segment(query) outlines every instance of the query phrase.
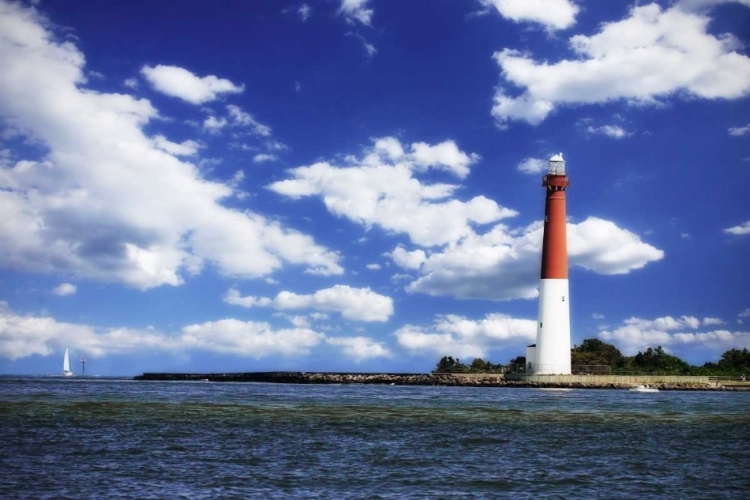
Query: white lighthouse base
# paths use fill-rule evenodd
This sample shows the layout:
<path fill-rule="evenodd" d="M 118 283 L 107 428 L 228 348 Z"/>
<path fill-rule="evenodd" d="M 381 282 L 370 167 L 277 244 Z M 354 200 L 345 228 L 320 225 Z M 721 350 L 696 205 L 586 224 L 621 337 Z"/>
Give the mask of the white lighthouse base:
<path fill-rule="evenodd" d="M 569 300 L 569 283 L 567 279 L 542 279 L 540 286 L 539 309 L 535 358 L 530 371 L 535 374 L 571 374 L 571 346 Z"/>

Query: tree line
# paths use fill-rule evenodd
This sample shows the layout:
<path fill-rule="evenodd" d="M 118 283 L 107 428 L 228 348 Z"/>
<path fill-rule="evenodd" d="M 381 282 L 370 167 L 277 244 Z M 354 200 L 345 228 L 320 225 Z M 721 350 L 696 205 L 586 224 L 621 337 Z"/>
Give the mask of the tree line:
<path fill-rule="evenodd" d="M 613 345 L 597 339 L 586 339 L 571 349 L 571 362 L 574 368 L 601 366 L 609 367 L 608 373 L 614 374 L 621 373 L 643 374 L 656 373 L 671 375 L 740 376 L 744 374 L 750 376 L 750 351 L 746 348 L 741 350 L 734 348 L 724 352 L 718 362 L 707 362 L 700 366 L 692 365 L 678 357 L 665 352 L 661 346 L 650 348 L 633 356 L 625 356 Z M 510 364 L 497 364 L 475 357 L 470 364 L 462 364 L 460 359 L 449 356 L 442 356 L 434 371 L 442 373 L 455 372 L 482 373 L 491 372 L 524 371 L 526 364 L 525 356 L 519 356 L 510 360 Z"/>

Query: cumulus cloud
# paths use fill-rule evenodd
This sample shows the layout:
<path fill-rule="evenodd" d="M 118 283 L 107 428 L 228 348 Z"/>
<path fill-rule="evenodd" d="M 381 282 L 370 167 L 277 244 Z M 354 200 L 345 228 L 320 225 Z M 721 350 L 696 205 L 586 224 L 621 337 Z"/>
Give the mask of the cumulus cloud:
<path fill-rule="evenodd" d="M 750 234 L 750 221 L 747 221 L 742 224 L 724 229 L 723 231 L 728 234 L 739 236 Z"/>
<path fill-rule="evenodd" d="M 374 11 L 367 6 L 369 0 L 341 0 L 341 5 L 338 12 L 349 24 L 354 24 L 358 22 L 366 26 L 370 26 L 372 17 Z"/>
<path fill-rule="evenodd" d="M 417 269 L 420 275 L 405 287 L 407 291 L 437 296 L 451 296 L 463 299 L 509 300 L 519 298 L 534 298 L 538 296 L 539 270 L 543 231 L 542 223 L 537 223 L 519 231 L 512 231 L 502 224 L 481 235 L 471 235 L 439 251 L 433 251 L 422 258 L 422 253 L 412 256 L 406 250 L 397 248 L 391 255 L 395 264 L 406 269 Z M 604 275 L 626 274 L 647 264 L 662 259 L 664 252 L 640 240 L 637 235 L 619 227 L 609 221 L 591 217 L 580 223 L 568 225 L 568 251 L 570 264 Z"/>
<path fill-rule="evenodd" d="M 698 330 L 702 323 L 694 316 L 682 316 L 678 318 L 667 316 L 650 320 L 635 317 L 625 320 L 622 325 L 614 329 L 601 331 L 598 336 L 605 341 L 614 343 L 625 355 L 633 355 L 650 347 L 662 346 L 673 350 L 685 348 L 694 348 L 703 351 L 711 351 L 715 356 L 729 349 L 750 347 L 750 332 L 719 330 L 701 332 L 685 330 Z M 704 326 L 718 324 L 712 321 L 704 322 Z M 706 318 L 711 320 L 716 318 Z"/>
<path fill-rule="evenodd" d="M 494 98 L 492 113 L 502 128 L 511 120 L 521 120 L 533 125 L 540 124 L 556 107 L 568 105 L 598 104 L 619 100 L 641 104 L 655 104 L 661 99 L 676 95 L 706 99 L 737 99 L 750 93 L 750 59 L 737 51 L 742 45 L 730 34 L 714 36 L 707 31 L 711 19 L 705 14 L 687 9 L 678 4 L 666 9 L 652 3 L 634 6 L 626 19 L 602 25 L 600 32 L 592 36 L 576 35 L 569 39 L 570 48 L 577 54 L 576 58 L 556 62 L 537 62 L 531 55 L 507 48 L 494 54 L 505 83 L 499 87 Z M 520 88 L 522 92 L 511 95 L 510 88 Z"/>
<path fill-rule="evenodd" d="M 407 325 L 394 332 L 398 346 L 413 354 L 443 356 L 448 355 L 462 357 L 486 357 L 491 350 L 507 348 L 519 348 L 536 338 L 536 320 L 520 319 L 501 314 L 489 314 L 479 321 L 456 315 L 438 315 L 432 325 L 427 327 L 412 325 Z"/>
<path fill-rule="evenodd" d="M 228 105 L 226 107 L 233 124 L 244 127 L 249 127 L 254 134 L 260 136 L 267 137 L 271 135 L 271 128 L 268 126 L 260 123 L 250 114 L 242 110 L 239 106 L 233 105 Z"/>
<path fill-rule="evenodd" d="M 162 135 L 156 135 L 153 140 L 155 146 L 159 149 L 176 156 L 192 156 L 196 154 L 202 145 L 194 140 L 187 140 L 180 143 L 172 142 Z"/>
<path fill-rule="evenodd" d="M 330 288 L 319 290 L 312 294 L 298 294 L 288 291 L 279 292 L 274 299 L 249 296 L 242 297 L 239 292 L 233 288 L 228 291 L 222 299 L 227 303 L 244 307 L 252 307 L 256 306 L 271 307 L 279 310 L 312 309 L 319 311 L 337 312 L 347 319 L 368 322 L 383 322 L 388 320 L 393 313 L 393 300 L 389 297 L 375 293 L 368 288 L 355 288 L 344 285 L 336 285 Z"/>
<path fill-rule="evenodd" d="M 732 3 L 739 3 L 750 7 L 750 0 L 678 0 L 678 3 L 683 10 L 702 12 L 710 9 L 721 4 Z"/>
<path fill-rule="evenodd" d="M 242 321 L 234 319 L 225 319 L 220 321 L 189 325 L 181 329 L 178 339 L 178 347 L 184 349 L 193 349 L 211 352 L 251 357 L 256 359 L 275 355 L 288 356 L 299 356 L 307 354 L 311 348 L 321 343 L 326 336 L 307 328 L 275 329 L 265 322 Z"/>
<path fill-rule="evenodd" d="M 278 160 L 278 156 L 273 154 L 263 153 L 258 153 L 260 154 L 256 154 L 253 158 L 253 162 L 258 163 L 270 162 Z"/>
<path fill-rule="evenodd" d="M 733 127 L 728 129 L 728 131 L 729 135 L 736 136 L 743 136 L 749 134 L 750 134 L 750 124 L 748 124 L 748 125 L 740 127 Z"/>
<path fill-rule="evenodd" d="M 612 222 L 589 216 L 583 223 L 568 225 L 568 249 L 571 265 L 578 266 L 600 274 L 611 275 L 626 274 L 633 270 L 640 269 L 650 262 L 654 262 L 662 259 L 664 255 L 663 251 L 641 241 L 637 235 L 627 230 L 619 228 Z"/>
<path fill-rule="evenodd" d="M 268 126 L 257 121 L 252 114 L 246 112 L 236 105 L 226 105 L 227 114 L 224 118 L 211 115 L 206 118 L 203 123 L 203 130 L 215 135 L 220 134 L 223 129 L 227 127 L 240 128 L 249 128 L 250 134 L 265 137 L 269 137 L 273 130 Z M 243 144 L 240 148 L 245 149 L 253 148 Z M 269 144 L 276 144 L 272 140 Z"/>
<path fill-rule="evenodd" d="M 370 338 L 360 336 L 358 337 L 328 337 L 325 342 L 330 345 L 336 346 L 341 348 L 344 355 L 349 359 L 359 362 L 370 359 L 381 357 L 389 358 L 392 354 L 391 351 L 381 343 L 377 342 Z"/>
<path fill-rule="evenodd" d="M 6 29 L 0 40 L 0 110 L 30 139 L 46 146 L 40 157 L 23 159 L 0 171 L 0 248 L 0 266 L 24 271 L 62 273 L 80 278 L 119 282 L 142 289 L 183 283 L 183 275 L 197 273 L 208 263 L 222 274 L 241 277 L 262 277 L 292 262 L 322 274 L 340 274 L 339 255 L 316 244 L 312 238 L 257 214 L 229 209 L 221 203 L 236 193 L 230 183 L 204 179 L 197 166 L 174 156 L 190 150 L 190 144 L 153 140 L 143 132 L 160 115 L 148 100 L 121 94 L 100 93 L 85 89 L 84 56 L 72 42 L 58 42 L 47 29 L 47 21 L 31 8 L 1 2 L 0 15 Z"/>
<path fill-rule="evenodd" d="M 705 317 L 707 318 L 703 318 L 702 324 L 705 326 L 714 325 L 721 325 L 726 323 L 720 318 L 712 317 Z"/>
<path fill-rule="evenodd" d="M 291 178 L 271 184 L 267 187 L 276 193 L 293 198 L 320 196 L 330 213 L 345 217 L 368 228 L 376 224 L 388 231 L 407 234 L 414 243 L 424 246 L 442 245 L 473 233 L 472 226 L 485 224 L 516 215 L 515 211 L 501 207 L 492 200 L 479 196 L 465 202 L 450 198 L 459 186 L 450 184 L 426 184 L 416 178 L 415 174 L 429 170 L 442 170 L 459 177 L 465 176 L 469 167 L 478 157 L 461 152 L 451 140 L 434 146 L 421 143 L 413 143 L 408 154 L 397 139 L 390 137 L 376 140 L 362 161 L 348 156 L 349 166 L 339 167 L 323 162 L 288 170 Z"/>
<path fill-rule="evenodd" d="M 217 100 L 221 94 L 229 94 L 240 93 L 244 91 L 244 85 L 238 86 L 228 80 L 211 75 L 204 77 L 199 77 L 186 69 L 175 66 L 159 65 L 152 67 L 146 65 L 142 67 L 141 74 L 152 86 L 156 90 L 169 96 L 176 97 L 195 105 Z"/>
<path fill-rule="evenodd" d="M 75 294 L 78 288 L 74 285 L 69 283 L 62 283 L 56 287 L 52 291 L 52 293 L 59 296 L 69 296 Z"/>
<path fill-rule="evenodd" d="M 409 269 L 418 270 L 427 259 L 427 255 L 423 250 L 419 249 L 412 251 L 406 251 L 403 247 L 399 246 L 392 252 L 386 255 L 390 257 L 397 265 L 405 269 Z"/>
<path fill-rule="evenodd" d="M 312 9 L 308 4 L 304 3 L 298 7 L 297 12 L 300 18 L 300 20 L 304 22 L 307 21 L 311 14 Z"/>
<path fill-rule="evenodd" d="M 125 80 L 124 80 L 123 84 L 127 87 L 131 88 L 132 89 L 136 89 L 139 87 L 139 83 L 137 79 L 135 78 L 129 78 Z"/>
<path fill-rule="evenodd" d="M 534 175 L 539 174 L 547 170 L 547 161 L 542 159 L 534 158 L 525 158 L 517 167 L 517 170 L 524 173 Z"/>
<path fill-rule="evenodd" d="M 221 299 L 226 303 L 231 305 L 235 305 L 248 308 L 259 306 L 260 307 L 267 307 L 272 305 L 273 301 L 268 298 L 249 296 L 243 297 L 237 289 L 231 287 Z"/>
<path fill-rule="evenodd" d="M 0 357 L 14 360 L 34 355 L 59 355 L 67 347 L 91 357 L 101 357 L 112 355 L 139 354 L 145 351 L 168 354 L 197 351 L 246 357 L 258 359 L 273 356 L 296 357 L 308 354 L 310 350 L 322 344 L 338 347 L 348 358 L 357 362 L 380 357 L 390 357 L 392 354 L 388 347 L 367 337 L 328 337 L 309 328 L 309 323 L 300 317 L 290 318 L 295 328 L 275 328 L 264 322 L 244 321 L 230 319 L 186 325 L 176 332 L 166 333 L 150 328 L 141 329 L 123 328 L 97 328 L 90 325 L 60 322 L 48 316 L 21 316 L 5 308 L 0 308 Z"/>
<path fill-rule="evenodd" d="M 377 52 L 377 48 L 365 38 L 365 37 L 358 33 L 352 32 L 347 32 L 346 35 L 348 37 L 352 37 L 358 39 L 362 43 L 366 53 L 367 57 L 370 58 L 374 56 Z"/>
<path fill-rule="evenodd" d="M 462 179 L 468 176 L 470 165 L 482 159 L 478 154 L 474 153 L 468 155 L 458 149 L 457 145 L 452 141 L 445 141 L 441 143 L 433 146 L 422 142 L 411 144 L 412 151 L 411 158 L 418 170 L 423 171 L 431 168 L 436 169 L 445 170 Z"/>
<path fill-rule="evenodd" d="M 566 29 L 575 23 L 575 17 L 579 10 L 578 6 L 570 0 L 479 0 L 486 7 L 494 7 L 500 15 L 515 22 L 533 22 L 541 24 L 551 30 Z"/>
<path fill-rule="evenodd" d="M 631 135 L 631 134 L 621 127 L 617 125 L 602 125 L 604 126 L 596 127 L 590 126 L 586 129 L 588 133 L 594 135 L 603 135 L 615 139 L 621 139 Z"/>
<path fill-rule="evenodd" d="M 227 119 L 223 118 L 218 118 L 212 115 L 206 118 L 203 123 L 203 129 L 207 132 L 215 135 L 221 133 L 221 130 L 228 125 Z"/>

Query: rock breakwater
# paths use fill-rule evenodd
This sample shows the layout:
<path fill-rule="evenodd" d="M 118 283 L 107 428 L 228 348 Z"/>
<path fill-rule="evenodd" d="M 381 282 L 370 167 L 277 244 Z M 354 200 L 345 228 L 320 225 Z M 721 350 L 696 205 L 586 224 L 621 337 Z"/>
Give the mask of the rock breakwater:
<path fill-rule="evenodd" d="M 501 374 L 400 374 L 378 373 L 339 373 L 307 372 L 246 372 L 242 373 L 147 373 L 134 377 L 134 380 L 151 381 L 196 381 L 219 382 L 254 382 L 304 384 L 359 384 L 382 385 L 443 386 L 508 387 L 578 389 L 628 389 L 638 384 L 632 383 L 598 383 L 594 380 L 586 382 L 537 382 L 518 380 L 508 380 Z M 650 386 L 663 390 L 750 390 L 750 387 L 726 386 L 719 384 L 685 383 L 657 383 Z"/>

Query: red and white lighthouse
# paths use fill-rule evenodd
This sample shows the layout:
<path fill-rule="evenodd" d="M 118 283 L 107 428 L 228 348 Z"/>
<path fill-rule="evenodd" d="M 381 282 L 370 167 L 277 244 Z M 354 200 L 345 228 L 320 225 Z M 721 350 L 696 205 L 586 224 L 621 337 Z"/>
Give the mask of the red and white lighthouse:
<path fill-rule="evenodd" d="M 539 296 L 539 308 L 536 344 L 531 362 L 531 371 L 535 374 L 571 374 L 571 347 L 567 250 L 566 225 L 566 202 L 565 193 L 569 183 L 565 168 L 565 162 L 561 153 L 549 158 L 547 174 L 543 178 L 542 184 L 546 191 L 545 217 L 541 266 L 541 278 Z"/>

